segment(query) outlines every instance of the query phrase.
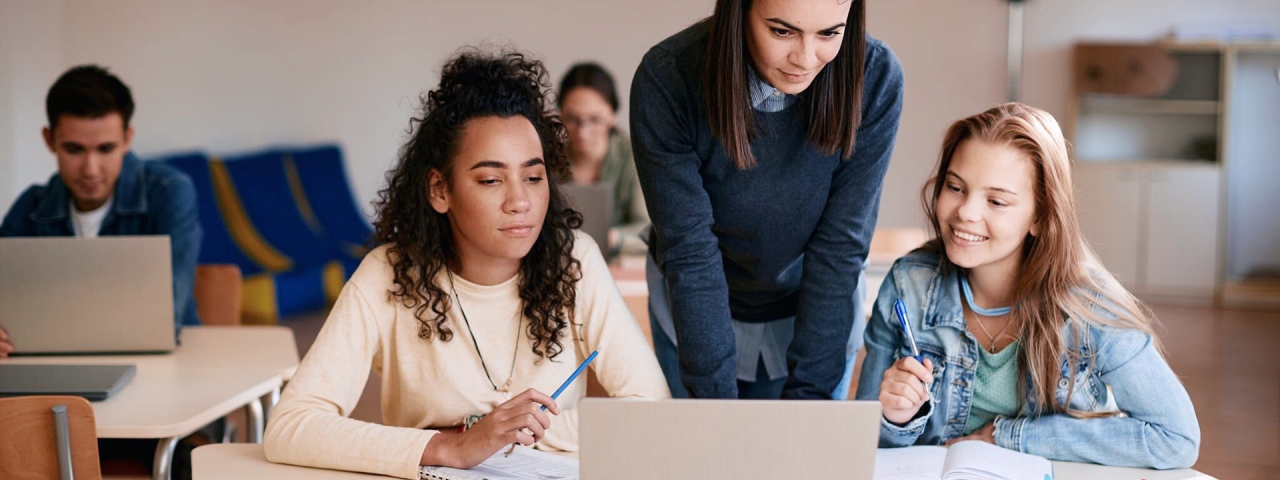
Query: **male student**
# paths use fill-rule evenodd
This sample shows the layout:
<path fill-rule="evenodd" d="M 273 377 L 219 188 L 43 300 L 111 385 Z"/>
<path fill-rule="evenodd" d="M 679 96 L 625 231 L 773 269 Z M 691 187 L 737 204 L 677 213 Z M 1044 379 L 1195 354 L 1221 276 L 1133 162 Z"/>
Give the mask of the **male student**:
<path fill-rule="evenodd" d="M 142 161 L 129 152 L 134 130 L 129 123 L 135 106 L 128 87 L 105 69 L 94 65 L 81 65 L 68 70 L 51 87 L 46 100 L 48 124 L 42 132 L 47 147 L 56 156 L 58 172 L 44 185 L 32 185 L 15 202 L 0 225 L 0 236 L 72 236 L 88 238 L 115 235 L 170 235 L 171 243 L 175 327 L 200 324 L 192 297 L 195 271 L 202 233 L 198 222 L 195 189 L 190 177 L 162 163 Z M 22 339 L 10 339 L 0 328 L 0 358 L 6 357 Z"/>

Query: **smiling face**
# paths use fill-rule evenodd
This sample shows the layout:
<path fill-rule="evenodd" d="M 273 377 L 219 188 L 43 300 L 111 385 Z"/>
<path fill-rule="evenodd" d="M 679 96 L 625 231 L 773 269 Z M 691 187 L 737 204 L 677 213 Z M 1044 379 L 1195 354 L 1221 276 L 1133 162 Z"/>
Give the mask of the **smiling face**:
<path fill-rule="evenodd" d="M 1016 149 L 1006 143 L 992 143 L 976 140 L 965 140 L 955 151 L 942 182 L 943 187 L 936 201 L 936 214 L 947 257 L 956 265 L 970 269 L 995 269 L 1013 272 L 1021 263 L 1022 247 L 1027 235 L 1038 235 L 1034 222 L 1036 210 L 1034 185 L 1036 172 L 1033 163 Z"/>
<path fill-rule="evenodd" d="M 451 175 L 446 183 L 440 171 L 432 171 L 429 177 L 429 194 L 433 209 L 449 218 L 458 259 L 464 264 L 487 265 L 503 264 L 516 267 L 531 249 L 538 238 L 547 212 L 550 193 L 540 137 L 531 122 L 525 117 L 517 115 L 505 118 L 494 116 L 476 118 L 466 122 L 459 137 Z"/>
<path fill-rule="evenodd" d="M 824 66 L 831 62 L 839 53 L 846 27 L 846 23 L 853 1 L 847 0 L 756 0 L 749 9 L 747 17 L 747 45 L 755 68 L 760 77 L 775 88 L 787 94 L 797 94 L 806 90 Z"/>
<path fill-rule="evenodd" d="M 133 132 L 132 127 L 126 127 L 122 116 L 118 113 L 111 113 L 97 118 L 61 115 L 52 130 L 47 127 L 42 131 L 47 147 L 56 156 L 60 177 L 72 195 L 77 211 L 92 211 L 106 203 L 111 197 L 121 171 L 124 156 L 128 152 Z"/>

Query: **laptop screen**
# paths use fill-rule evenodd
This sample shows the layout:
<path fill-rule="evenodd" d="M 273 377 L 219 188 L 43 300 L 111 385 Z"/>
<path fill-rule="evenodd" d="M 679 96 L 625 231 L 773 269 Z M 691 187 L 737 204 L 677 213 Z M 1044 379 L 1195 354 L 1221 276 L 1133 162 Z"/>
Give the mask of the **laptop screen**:
<path fill-rule="evenodd" d="M 599 246 L 602 252 L 608 252 L 608 231 L 612 224 L 613 200 L 612 188 L 607 185 L 586 185 L 564 184 L 559 186 L 569 201 L 569 206 L 583 215 L 583 223 L 581 230 L 591 236 Z"/>

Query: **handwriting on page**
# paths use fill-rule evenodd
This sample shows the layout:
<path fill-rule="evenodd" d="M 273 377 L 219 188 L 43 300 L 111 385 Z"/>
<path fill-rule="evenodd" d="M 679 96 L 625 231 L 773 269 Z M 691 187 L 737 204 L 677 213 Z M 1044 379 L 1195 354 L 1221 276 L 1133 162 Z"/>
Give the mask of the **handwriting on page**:
<path fill-rule="evenodd" d="M 505 456 L 500 453 L 494 455 L 478 466 L 471 469 L 472 473 L 479 473 L 488 478 L 507 478 L 545 480 L 572 479 L 578 478 L 579 472 L 578 462 L 528 448 L 521 447 L 515 450 L 511 456 Z"/>

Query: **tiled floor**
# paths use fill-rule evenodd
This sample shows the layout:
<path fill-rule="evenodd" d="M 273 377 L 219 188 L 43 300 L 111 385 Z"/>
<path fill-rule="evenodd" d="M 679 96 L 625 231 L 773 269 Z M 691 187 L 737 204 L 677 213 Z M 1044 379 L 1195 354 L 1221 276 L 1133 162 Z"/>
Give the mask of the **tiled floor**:
<path fill-rule="evenodd" d="M 1184 381 L 1196 407 L 1202 430 L 1202 447 L 1196 469 L 1224 480 L 1280 479 L 1280 352 L 1271 349 L 1280 347 L 1280 311 L 1258 311 L 1156 306 L 1154 310 L 1164 325 L 1163 341 L 1171 365 Z M 300 352 L 305 353 L 325 319 L 325 311 L 289 319 L 286 324 L 294 328 Z M 379 379 L 371 375 L 363 396 L 352 417 L 368 421 L 380 422 Z"/>

